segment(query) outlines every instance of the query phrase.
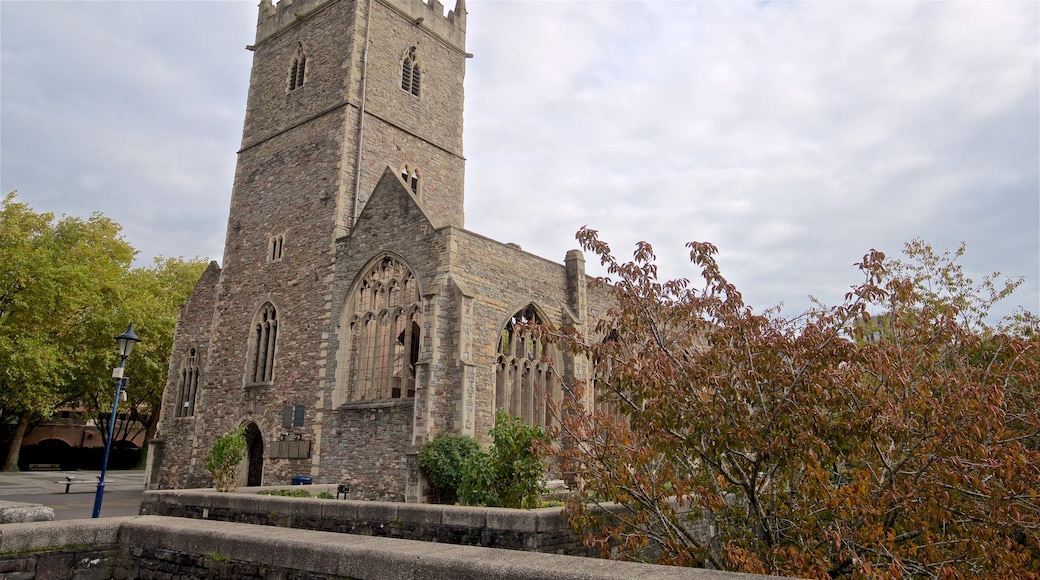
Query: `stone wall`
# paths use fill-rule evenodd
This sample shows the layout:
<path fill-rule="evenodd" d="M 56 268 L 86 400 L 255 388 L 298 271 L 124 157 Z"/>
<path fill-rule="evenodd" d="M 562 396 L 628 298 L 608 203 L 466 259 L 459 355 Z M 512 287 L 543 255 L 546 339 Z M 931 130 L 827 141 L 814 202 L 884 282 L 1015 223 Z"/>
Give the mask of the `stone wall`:
<path fill-rule="evenodd" d="M 146 491 L 141 506 L 141 514 L 344 533 L 372 536 L 560 554 L 591 555 L 563 518 L 560 507 L 528 510 L 372 501 L 308 499 L 240 493 L 220 493 L 209 490 Z M 307 488 L 309 492 L 328 491 L 335 494 L 335 485 L 314 485 Z"/>
<path fill-rule="evenodd" d="M 6 579 L 89 580 L 105 578 L 169 579 L 185 577 L 384 580 L 450 578 L 458 580 L 517 579 L 543 578 L 552 580 L 589 579 L 761 580 L 768 577 L 761 576 L 485 548 L 303 530 L 297 530 L 233 523 L 147 516 L 131 518 L 113 518 L 0 526 L 0 573 Z"/>

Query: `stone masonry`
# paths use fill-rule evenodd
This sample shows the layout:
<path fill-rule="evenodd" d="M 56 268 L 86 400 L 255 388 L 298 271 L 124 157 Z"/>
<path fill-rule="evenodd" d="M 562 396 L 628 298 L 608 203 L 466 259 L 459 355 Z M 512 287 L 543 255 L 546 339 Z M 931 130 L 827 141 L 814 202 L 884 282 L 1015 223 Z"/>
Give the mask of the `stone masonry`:
<path fill-rule="evenodd" d="M 559 264 L 464 230 L 462 126 L 466 17 L 465 0 L 448 11 L 436 0 L 261 0 L 243 134 L 233 186 L 222 267 L 212 262 L 179 314 L 158 436 L 150 448 L 147 487 L 153 490 L 212 486 L 203 458 L 217 436 L 237 426 L 246 426 L 250 449 L 239 480 L 248 485 L 278 485 L 302 474 L 319 483 L 350 483 L 355 497 L 424 501 L 425 491 L 414 458 L 423 441 L 442 431 L 470 433 L 486 441 L 498 406 L 544 424 L 543 396 L 558 393 L 561 382 L 588 378 L 589 363 L 547 348 L 533 347 L 519 324 L 533 316 L 540 322 L 589 330 L 609 304 L 604 290 L 589 290 L 581 252 L 573 251 Z"/>

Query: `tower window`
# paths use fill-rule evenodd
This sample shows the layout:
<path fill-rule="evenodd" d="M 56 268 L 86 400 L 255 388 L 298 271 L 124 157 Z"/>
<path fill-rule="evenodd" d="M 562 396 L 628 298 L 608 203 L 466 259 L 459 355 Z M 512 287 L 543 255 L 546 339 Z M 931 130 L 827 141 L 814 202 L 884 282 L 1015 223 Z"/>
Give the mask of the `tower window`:
<path fill-rule="evenodd" d="M 416 52 L 416 47 L 412 46 L 408 51 L 402 61 L 402 73 L 401 88 L 406 91 L 417 97 L 420 97 L 421 71 L 420 66 Z"/>
<path fill-rule="evenodd" d="M 420 191 L 421 179 L 420 175 L 417 169 L 405 165 L 401 171 L 401 176 L 402 180 L 409 188 L 413 194 L 413 195 L 418 196 Z"/>
<path fill-rule="evenodd" d="M 284 234 L 278 234 L 276 235 L 269 236 L 268 255 L 268 262 L 277 262 L 281 260 L 283 256 L 284 240 Z"/>
<path fill-rule="evenodd" d="M 292 91 L 300 87 L 304 84 L 306 76 L 306 68 L 307 58 L 301 42 L 294 51 L 291 63 L 289 79 L 289 91 Z"/>

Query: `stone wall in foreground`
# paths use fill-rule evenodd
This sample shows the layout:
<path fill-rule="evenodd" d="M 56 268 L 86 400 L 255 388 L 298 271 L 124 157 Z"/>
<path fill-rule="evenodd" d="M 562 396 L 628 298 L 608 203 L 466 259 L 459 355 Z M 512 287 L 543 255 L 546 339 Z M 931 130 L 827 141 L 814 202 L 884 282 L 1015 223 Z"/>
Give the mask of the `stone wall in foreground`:
<path fill-rule="evenodd" d="M 559 554 L 591 555 L 568 525 L 559 507 L 528 510 L 368 501 L 306 499 L 242 493 L 222 493 L 197 489 L 152 491 L 144 492 L 140 514 L 260 525 L 452 544 Z M 315 485 L 307 488 L 310 492 L 327 491 L 335 492 L 335 486 Z"/>
<path fill-rule="evenodd" d="M 452 578 L 457 580 L 526 579 L 568 580 L 572 579 L 755 580 L 767 577 L 705 570 L 496 549 L 234 523 L 151 516 L 0 525 L 0 577 L 13 580 L 129 578 L 170 580 L 184 577 L 266 579 L 354 579 L 359 580 Z"/>

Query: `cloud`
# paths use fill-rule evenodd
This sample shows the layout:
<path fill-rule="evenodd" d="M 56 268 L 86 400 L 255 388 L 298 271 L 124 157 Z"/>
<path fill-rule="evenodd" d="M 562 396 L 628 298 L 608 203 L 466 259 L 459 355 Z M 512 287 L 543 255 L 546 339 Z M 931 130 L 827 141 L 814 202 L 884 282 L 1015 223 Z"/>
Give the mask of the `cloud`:
<path fill-rule="evenodd" d="M 805 308 L 810 294 L 835 303 L 859 277 L 852 264 L 873 247 L 896 255 L 905 241 L 919 236 L 941 249 L 968 242 L 965 265 L 976 279 L 995 269 L 1027 280 L 1010 302 L 1040 311 L 1040 4 L 1022 2 L 534 2 L 469 0 L 465 116 L 466 226 L 551 259 L 562 260 L 580 226 L 596 227 L 622 256 L 640 239 L 654 243 L 664 276 L 694 276 L 683 243 L 696 239 L 717 244 L 723 270 L 757 309 L 782 301 L 792 312 Z M 0 2 L 3 83 L 0 185 L 39 209 L 83 215 L 98 209 L 121 223 L 146 262 L 154 254 L 220 257 L 245 104 L 256 15 L 255 2 Z"/>
<path fill-rule="evenodd" d="M 536 239 L 524 247 L 554 258 L 566 251 L 569 219 L 577 211 L 620 251 L 643 238 L 655 244 L 665 276 L 691 276 L 682 242 L 692 239 L 711 241 L 720 247 L 720 262 L 757 307 L 782 301 L 794 309 L 805 307 L 809 293 L 836 302 L 858 277 L 851 265 L 873 246 L 897 255 L 904 241 L 920 236 L 944 248 L 968 241 L 967 265 L 976 277 L 995 269 L 1014 270 L 1030 279 L 1018 295 L 1021 304 L 1036 310 L 1039 243 L 1037 28 L 1036 6 L 1017 3 L 637 3 L 569 2 L 543 10 L 545 3 L 483 2 L 471 5 L 469 49 L 478 55 L 468 73 L 467 95 L 479 99 L 488 80 L 500 90 L 508 84 L 482 67 L 495 68 L 497 59 L 479 62 L 485 45 L 496 45 L 501 28 L 482 22 L 516 22 L 518 18 L 568 19 L 567 34 L 549 36 L 532 54 L 516 50 L 506 70 L 519 79 L 537 79 L 542 66 L 555 67 L 546 91 L 516 86 L 476 105 L 478 118 L 467 117 L 469 227 Z M 502 198 L 528 206 L 536 219 L 516 220 L 494 215 Z M 511 25 L 509 34 L 522 35 L 530 29 Z"/>

